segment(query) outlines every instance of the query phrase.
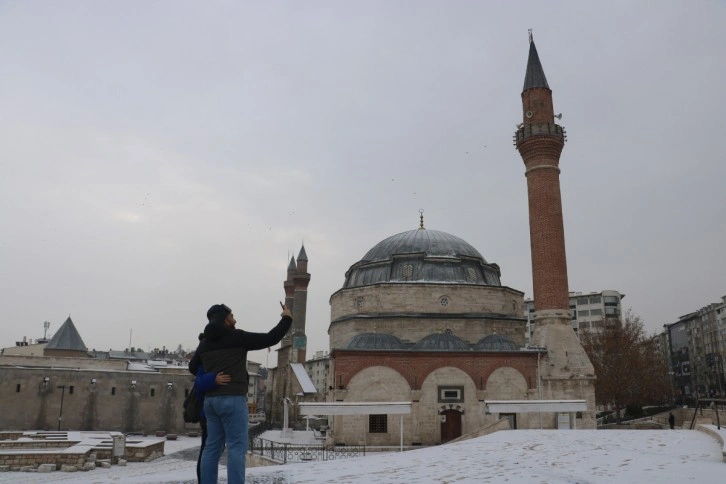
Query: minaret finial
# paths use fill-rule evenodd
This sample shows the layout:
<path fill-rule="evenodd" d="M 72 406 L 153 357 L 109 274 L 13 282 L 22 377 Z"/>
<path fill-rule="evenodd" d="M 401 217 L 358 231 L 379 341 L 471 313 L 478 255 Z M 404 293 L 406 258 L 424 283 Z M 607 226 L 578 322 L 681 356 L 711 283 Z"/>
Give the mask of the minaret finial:
<path fill-rule="evenodd" d="M 425 229 L 424 224 L 424 215 L 423 217 L 424 210 L 422 209 L 419 210 L 420 216 L 420 225 L 419 229 Z"/>
<path fill-rule="evenodd" d="M 533 33 L 532 29 L 528 29 L 528 35 L 530 44 L 531 43 L 533 42 Z"/>

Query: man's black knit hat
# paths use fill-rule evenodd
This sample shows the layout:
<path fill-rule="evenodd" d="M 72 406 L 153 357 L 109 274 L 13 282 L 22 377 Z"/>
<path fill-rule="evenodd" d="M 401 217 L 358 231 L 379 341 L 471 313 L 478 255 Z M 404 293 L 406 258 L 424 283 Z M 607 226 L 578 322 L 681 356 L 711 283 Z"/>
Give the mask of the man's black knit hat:
<path fill-rule="evenodd" d="M 224 320 L 228 314 L 229 314 L 233 311 L 230 308 L 223 304 L 216 304 L 211 307 L 207 312 L 207 317 L 209 321 L 216 320 Z"/>

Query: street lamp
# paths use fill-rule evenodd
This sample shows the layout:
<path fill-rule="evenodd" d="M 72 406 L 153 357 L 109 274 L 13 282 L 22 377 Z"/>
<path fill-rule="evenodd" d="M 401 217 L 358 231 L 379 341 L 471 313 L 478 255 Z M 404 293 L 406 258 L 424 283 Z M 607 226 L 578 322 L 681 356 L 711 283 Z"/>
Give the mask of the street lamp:
<path fill-rule="evenodd" d="M 64 395 L 66 386 L 64 385 L 60 385 L 56 388 L 60 388 L 62 389 L 62 393 L 60 407 L 60 411 L 58 419 L 58 431 L 60 431 L 62 416 L 64 397 Z"/>

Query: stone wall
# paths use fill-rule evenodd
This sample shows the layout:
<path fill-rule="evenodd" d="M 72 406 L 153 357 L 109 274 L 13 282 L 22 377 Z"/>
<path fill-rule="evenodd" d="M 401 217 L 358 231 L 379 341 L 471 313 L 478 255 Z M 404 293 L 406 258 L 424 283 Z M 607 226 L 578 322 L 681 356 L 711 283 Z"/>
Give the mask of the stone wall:
<path fill-rule="evenodd" d="M 83 466 L 91 451 L 88 450 L 84 452 L 75 453 L 69 452 L 47 453 L 38 454 L 32 453 L 25 453 L 21 454 L 0 452 L 0 466 L 20 467 L 23 466 L 37 466 L 43 464 L 56 464 L 58 469 L 62 465 L 66 465 Z"/>
<path fill-rule="evenodd" d="M 185 424 L 182 416 L 184 395 L 193 386 L 193 378 L 188 372 L 168 373 L 58 368 L 34 368 L 0 367 L 0 393 L 3 397 L 3 410 L 0 414 L 0 429 L 17 430 L 58 430 L 62 399 L 63 406 L 60 430 L 99 430 L 146 434 L 161 430 L 171 433 L 181 433 L 198 428 L 198 424 Z"/>

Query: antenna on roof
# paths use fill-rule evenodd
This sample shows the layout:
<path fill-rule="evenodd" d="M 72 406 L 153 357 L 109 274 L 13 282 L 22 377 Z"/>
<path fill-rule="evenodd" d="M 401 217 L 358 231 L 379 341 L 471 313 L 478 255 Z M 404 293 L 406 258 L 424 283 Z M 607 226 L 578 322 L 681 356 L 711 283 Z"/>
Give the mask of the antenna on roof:
<path fill-rule="evenodd" d="M 422 209 L 419 210 L 420 216 L 420 225 L 419 229 L 425 229 L 424 224 L 424 218 L 423 216 L 424 210 Z"/>
<path fill-rule="evenodd" d="M 531 43 L 533 42 L 533 33 L 532 29 L 528 29 L 528 35 L 530 44 Z"/>

